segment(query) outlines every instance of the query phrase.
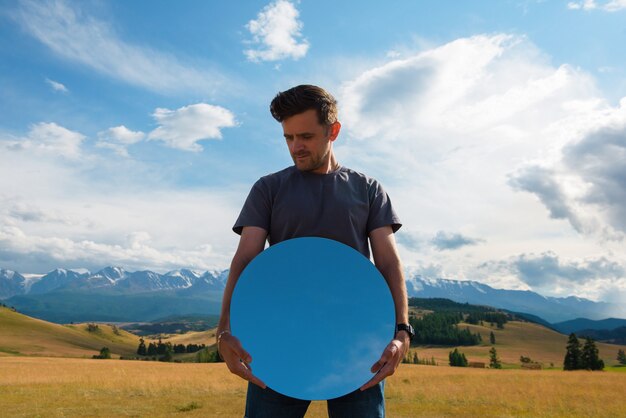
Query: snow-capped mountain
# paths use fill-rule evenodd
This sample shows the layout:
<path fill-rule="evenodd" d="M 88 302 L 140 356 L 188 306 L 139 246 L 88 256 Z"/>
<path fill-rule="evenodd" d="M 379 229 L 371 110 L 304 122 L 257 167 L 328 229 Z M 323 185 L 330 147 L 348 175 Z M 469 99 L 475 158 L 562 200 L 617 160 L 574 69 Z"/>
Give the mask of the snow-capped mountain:
<path fill-rule="evenodd" d="M 39 278 L 28 279 L 32 275 L 24 275 L 8 270 L 0 270 L 0 300 L 15 297 L 32 297 L 50 295 L 54 292 L 66 292 L 68 296 L 79 292 L 94 295 L 141 295 L 151 293 L 156 295 L 168 293 L 167 298 L 178 301 L 191 298 L 208 297 L 215 301 L 220 301 L 218 294 L 224 290 L 229 271 L 207 271 L 202 273 L 187 269 L 174 270 L 162 275 L 148 270 L 129 272 L 119 267 L 107 267 L 95 273 L 78 270 L 55 269 Z M 496 289 L 475 281 L 470 281 L 424 278 L 418 275 L 407 275 L 407 288 L 409 296 L 425 298 L 446 298 L 458 302 L 485 305 L 538 316 L 552 323 L 577 318 L 602 319 L 610 317 L 626 317 L 626 306 L 593 301 L 576 297 L 557 298 L 553 297 L 546 297 L 531 291 Z"/>
<path fill-rule="evenodd" d="M 183 288 L 187 288 L 193 286 L 203 275 L 203 273 L 188 269 L 178 269 L 180 270 L 175 270 L 168 272 L 165 276 L 171 277 L 175 280 L 180 283 L 184 283 Z"/>
<path fill-rule="evenodd" d="M 601 319 L 613 316 L 626 316 L 626 307 L 602 302 L 595 302 L 587 299 L 570 296 L 565 298 L 547 297 L 531 291 L 500 289 L 495 289 L 487 285 L 474 281 L 469 281 L 423 278 L 417 274 L 407 279 L 407 289 L 409 296 L 425 298 L 446 298 L 457 302 L 492 306 L 517 312 L 526 313 L 538 316 L 550 322 L 558 322 L 578 317 L 583 317 L 593 319 Z"/>
<path fill-rule="evenodd" d="M 225 288 L 226 280 L 228 275 L 229 269 L 224 271 L 208 271 L 203 274 L 194 282 L 192 286 L 185 290 L 185 294 L 193 294 L 202 293 L 208 291 L 221 291 Z"/>
<path fill-rule="evenodd" d="M 113 291 L 121 293 L 136 293 L 172 290 L 189 289 L 190 293 L 208 291 L 220 291 L 224 289 L 227 272 L 208 271 L 203 273 L 187 269 L 174 270 L 165 274 L 161 274 L 147 270 L 134 272 L 128 272 L 120 267 L 107 267 L 94 273 L 88 271 L 61 269 L 56 269 L 30 282 L 18 273 L 8 270 L 0 270 L 0 299 L 6 299 L 13 296 L 46 294 L 55 291 Z"/>
<path fill-rule="evenodd" d="M 28 294 L 43 294 L 69 285 L 81 279 L 88 277 L 89 273 L 88 271 L 84 272 L 58 268 L 46 274 L 37 281 L 33 283 L 29 290 Z"/>
<path fill-rule="evenodd" d="M 16 295 L 23 294 L 25 291 L 26 281 L 25 277 L 18 273 L 12 270 L 0 269 L 0 299 L 4 299 Z"/>

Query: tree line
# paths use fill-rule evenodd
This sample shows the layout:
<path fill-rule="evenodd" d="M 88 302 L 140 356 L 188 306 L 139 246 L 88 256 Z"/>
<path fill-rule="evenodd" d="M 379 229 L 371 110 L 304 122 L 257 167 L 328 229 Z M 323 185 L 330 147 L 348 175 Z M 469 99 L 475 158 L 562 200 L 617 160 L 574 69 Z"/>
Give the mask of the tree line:
<path fill-rule="evenodd" d="M 509 321 L 509 315 L 505 313 L 499 312 L 487 312 L 489 311 L 482 312 L 478 311 L 476 312 L 470 312 L 465 319 L 465 323 L 476 325 L 484 323 L 482 322 L 487 322 L 491 324 L 497 326 L 498 329 L 503 329 L 505 324 Z"/>
<path fill-rule="evenodd" d="M 449 352 L 449 365 L 453 367 L 468 367 L 469 363 L 464 353 L 460 352 L 456 347 L 453 351 Z M 502 365 L 496 349 L 492 347 L 489 352 L 490 362 L 488 367 L 495 369 L 501 369 Z"/>
<path fill-rule="evenodd" d="M 563 366 L 563 370 L 603 370 L 605 366 L 603 361 L 599 357 L 599 352 L 595 344 L 594 340 L 589 337 L 585 339 L 584 345 L 581 344 L 575 333 L 570 333 L 568 341 Z"/>
<path fill-rule="evenodd" d="M 163 343 L 160 337 L 157 343 L 151 342 L 146 346 L 144 338 L 140 338 L 140 341 L 136 353 L 141 356 L 150 356 L 165 355 L 169 352 L 170 354 L 189 353 L 195 353 L 205 348 L 206 344 L 189 344 L 186 346 L 183 344 L 177 344 L 173 345 L 169 342 Z"/>
<path fill-rule="evenodd" d="M 409 320 L 415 331 L 415 336 L 411 343 L 414 345 L 422 345 L 429 344 L 455 346 L 463 346 L 478 345 L 482 340 L 480 333 L 472 333 L 467 329 L 460 329 L 455 325 L 464 319 L 461 312 L 435 312 L 419 318 L 414 317 Z"/>

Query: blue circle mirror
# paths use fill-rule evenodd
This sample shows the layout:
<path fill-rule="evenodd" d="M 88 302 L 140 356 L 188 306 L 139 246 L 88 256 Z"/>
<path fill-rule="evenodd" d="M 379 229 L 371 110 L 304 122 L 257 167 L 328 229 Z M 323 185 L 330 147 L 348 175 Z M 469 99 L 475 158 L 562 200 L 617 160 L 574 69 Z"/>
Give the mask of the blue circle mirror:
<path fill-rule="evenodd" d="M 253 259 L 242 273 L 234 290 L 231 302 L 231 330 L 252 357 L 252 372 L 274 390 L 285 395 L 305 400 L 324 400 L 342 396 L 359 388 L 373 376 L 370 370 L 394 335 L 395 312 L 391 293 L 382 275 L 370 261 L 351 247 L 329 239 L 308 237 L 288 240 L 270 247 Z"/>

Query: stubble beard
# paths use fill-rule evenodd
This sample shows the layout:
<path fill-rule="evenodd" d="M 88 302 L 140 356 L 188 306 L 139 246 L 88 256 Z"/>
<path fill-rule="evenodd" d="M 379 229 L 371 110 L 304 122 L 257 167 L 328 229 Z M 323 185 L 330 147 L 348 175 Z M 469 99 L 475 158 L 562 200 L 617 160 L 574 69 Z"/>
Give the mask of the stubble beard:
<path fill-rule="evenodd" d="M 306 160 L 299 162 L 297 156 L 292 155 L 292 159 L 295 165 L 298 170 L 308 172 L 316 170 L 324 165 L 329 157 L 330 152 L 329 150 L 322 156 L 317 158 L 314 154 L 309 153 Z"/>

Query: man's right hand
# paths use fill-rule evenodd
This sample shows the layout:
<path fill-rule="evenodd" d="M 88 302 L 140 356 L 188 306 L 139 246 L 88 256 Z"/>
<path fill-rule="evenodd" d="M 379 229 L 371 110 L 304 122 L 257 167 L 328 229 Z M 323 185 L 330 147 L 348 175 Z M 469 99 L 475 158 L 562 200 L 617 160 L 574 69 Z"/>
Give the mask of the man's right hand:
<path fill-rule="evenodd" d="M 252 358 L 248 352 L 244 350 L 239 340 L 228 332 L 224 332 L 221 336 L 218 343 L 218 349 L 230 372 L 264 389 L 266 388 L 266 384 L 252 374 L 252 369 L 250 365 Z"/>

